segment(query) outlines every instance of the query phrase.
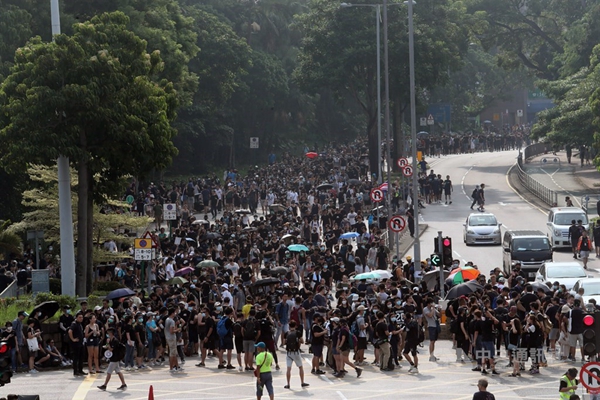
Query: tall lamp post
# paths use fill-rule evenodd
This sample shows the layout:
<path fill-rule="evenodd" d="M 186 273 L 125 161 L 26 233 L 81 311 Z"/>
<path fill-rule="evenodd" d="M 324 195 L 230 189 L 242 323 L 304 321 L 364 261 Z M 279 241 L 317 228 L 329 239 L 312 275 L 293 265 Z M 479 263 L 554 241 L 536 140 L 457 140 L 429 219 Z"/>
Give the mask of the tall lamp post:
<path fill-rule="evenodd" d="M 417 146 L 416 121 L 416 104 L 415 81 L 414 48 L 413 6 L 415 2 L 411 0 L 403 2 L 408 5 L 409 54 L 410 95 L 411 130 L 413 178 L 412 184 L 413 190 L 413 207 L 415 231 L 414 250 L 414 260 L 415 272 L 421 271 L 419 228 L 419 217 L 418 194 L 419 190 L 418 177 Z"/>
<path fill-rule="evenodd" d="M 61 275 L 61 290 L 63 295 L 75 296 L 75 268 L 74 241 L 72 217 L 70 169 L 68 157 L 60 155 L 57 161 L 58 173 L 59 209 L 60 231 L 60 253 Z M 51 10 L 52 37 L 61 33 L 60 28 L 59 0 L 50 0 Z M 83 236 L 79 239 L 83 240 Z"/>
<path fill-rule="evenodd" d="M 340 8 L 361 7 L 374 7 L 376 11 L 376 32 L 377 54 L 376 60 L 377 66 L 377 137 L 378 155 L 377 178 L 379 184 L 382 184 L 382 166 L 381 143 L 381 69 L 381 56 L 380 33 L 381 9 L 381 5 L 377 4 L 359 4 L 341 3 Z"/>

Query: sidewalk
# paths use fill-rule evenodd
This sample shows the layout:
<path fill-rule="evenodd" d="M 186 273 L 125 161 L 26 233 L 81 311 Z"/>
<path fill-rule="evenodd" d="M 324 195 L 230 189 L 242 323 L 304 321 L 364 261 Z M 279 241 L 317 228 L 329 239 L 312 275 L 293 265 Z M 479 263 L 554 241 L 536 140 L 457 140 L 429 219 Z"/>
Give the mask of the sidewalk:
<path fill-rule="evenodd" d="M 594 165 L 585 165 L 581 168 L 580 159 L 576 157 L 571 157 L 571 164 L 568 163 L 566 155 L 564 151 L 560 151 L 555 154 L 549 153 L 530 158 L 523 166 L 524 171 L 540 183 L 550 189 L 555 191 L 559 194 L 558 199 L 558 206 L 565 206 L 565 197 L 569 195 L 576 206 L 581 206 L 589 195 L 589 207 L 595 215 L 595 203 L 600 199 L 600 172 L 596 169 Z"/>

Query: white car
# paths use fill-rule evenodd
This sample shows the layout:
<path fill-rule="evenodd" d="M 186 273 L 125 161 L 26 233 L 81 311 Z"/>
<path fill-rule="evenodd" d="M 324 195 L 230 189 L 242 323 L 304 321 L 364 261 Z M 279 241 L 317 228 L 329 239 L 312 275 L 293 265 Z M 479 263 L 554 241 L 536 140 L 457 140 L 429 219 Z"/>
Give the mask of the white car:
<path fill-rule="evenodd" d="M 464 230 L 463 240 L 466 245 L 477 244 L 491 244 L 500 245 L 502 240 L 501 229 L 502 224 L 498 222 L 494 214 L 490 213 L 471 213 L 467 218 L 466 223 L 463 224 Z"/>
<path fill-rule="evenodd" d="M 600 278 L 589 278 L 587 279 L 582 279 L 577 281 L 573 287 L 571 291 L 572 294 L 576 294 L 580 288 L 584 288 L 584 292 L 582 298 L 582 305 L 588 304 L 590 299 L 595 299 L 597 304 L 600 304 Z"/>
<path fill-rule="evenodd" d="M 564 284 L 567 290 L 571 290 L 576 283 L 581 280 L 587 280 L 588 276 L 586 271 L 581 264 L 574 262 L 548 262 L 541 266 L 537 271 L 535 280 L 542 283 L 558 281 L 560 284 Z"/>

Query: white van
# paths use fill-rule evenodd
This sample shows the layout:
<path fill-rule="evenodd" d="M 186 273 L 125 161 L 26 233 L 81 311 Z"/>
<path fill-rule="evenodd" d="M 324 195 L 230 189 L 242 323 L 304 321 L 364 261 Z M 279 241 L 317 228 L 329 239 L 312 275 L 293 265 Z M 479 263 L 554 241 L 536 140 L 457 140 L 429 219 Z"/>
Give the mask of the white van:
<path fill-rule="evenodd" d="M 557 207 L 555 208 L 551 208 L 548 217 L 547 225 L 548 229 L 548 236 L 551 240 L 552 246 L 554 248 L 566 247 L 570 248 L 571 244 L 569 238 L 569 229 L 572 219 L 576 221 L 581 220 L 586 230 L 589 230 L 589 224 L 587 214 L 582 209 L 573 207 Z"/>

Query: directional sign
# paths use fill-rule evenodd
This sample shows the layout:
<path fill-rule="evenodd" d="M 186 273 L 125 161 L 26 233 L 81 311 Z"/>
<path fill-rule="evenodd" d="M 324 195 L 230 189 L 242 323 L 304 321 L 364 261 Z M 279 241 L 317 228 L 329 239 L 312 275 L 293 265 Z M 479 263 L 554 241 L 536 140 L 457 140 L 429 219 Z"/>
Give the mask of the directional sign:
<path fill-rule="evenodd" d="M 163 210 L 164 208 L 163 215 L 164 220 L 175 220 L 177 219 L 176 210 L 176 204 L 168 203 L 163 205 Z"/>
<path fill-rule="evenodd" d="M 373 188 L 370 193 L 370 197 L 372 201 L 377 203 L 383 201 L 384 197 L 384 194 L 382 190 L 377 188 Z"/>
<path fill-rule="evenodd" d="M 580 381 L 582 385 L 592 393 L 600 393 L 600 362 L 589 362 L 584 365 L 581 369 L 580 374 Z"/>
<path fill-rule="evenodd" d="M 403 168 L 409 165 L 408 160 L 406 158 L 402 157 L 397 159 L 397 165 L 399 168 Z"/>
<path fill-rule="evenodd" d="M 389 229 L 397 233 L 401 232 L 405 229 L 406 225 L 406 221 L 403 217 L 399 216 L 394 216 L 389 220 L 388 225 Z"/>
<path fill-rule="evenodd" d="M 408 165 L 404 167 L 402 171 L 404 176 L 409 177 L 413 175 L 413 167 Z"/>

